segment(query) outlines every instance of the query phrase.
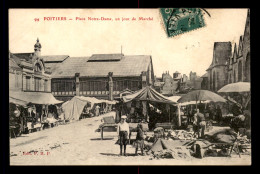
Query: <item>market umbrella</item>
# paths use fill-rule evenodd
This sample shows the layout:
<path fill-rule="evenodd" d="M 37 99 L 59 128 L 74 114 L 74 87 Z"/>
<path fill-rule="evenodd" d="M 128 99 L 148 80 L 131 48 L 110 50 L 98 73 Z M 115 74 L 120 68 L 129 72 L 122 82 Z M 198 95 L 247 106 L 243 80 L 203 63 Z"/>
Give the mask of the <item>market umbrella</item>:
<path fill-rule="evenodd" d="M 232 98 L 228 98 L 228 100 L 239 105 L 241 107 L 246 107 L 250 101 L 251 99 L 250 92 L 249 94 L 250 90 L 250 83 L 248 82 L 239 82 L 235 83 L 232 83 L 225 86 L 221 88 L 218 92 L 223 93 L 245 93 L 243 94 L 249 93 L 248 97 L 247 97 L 245 102 L 243 102 L 243 98 L 242 94 L 240 94 L 241 98 L 241 99 L 240 103 L 239 103 L 233 99 Z"/>
<path fill-rule="evenodd" d="M 250 83 L 248 82 L 239 82 L 235 83 L 232 83 L 225 86 L 221 88 L 218 92 L 220 93 L 224 92 L 222 93 L 238 92 L 250 92 Z"/>
<path fill-rule="evenodd" d="M 224 98 L 217 94 L 213 92 L 206 90 L 194 90 L 196 91 L 192 91 L 188 93 L 182 97 L 178 100 L 178 103 L 182 103 L 194 101 L 196 102 L 196 109 L 197 107 L 197 102 L 200 101 L 207 101 L 207 100 L 215 102 L 226 102 L 226 100 Z"/>

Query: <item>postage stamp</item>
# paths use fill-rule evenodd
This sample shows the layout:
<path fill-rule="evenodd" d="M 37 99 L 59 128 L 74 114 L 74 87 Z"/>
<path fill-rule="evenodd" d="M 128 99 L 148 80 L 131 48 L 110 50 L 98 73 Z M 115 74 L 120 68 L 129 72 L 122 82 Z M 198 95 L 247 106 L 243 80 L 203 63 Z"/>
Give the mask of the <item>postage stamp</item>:
<path fill-rule="evenodd" d="M 171 37 L 203 27 L 205 26 L 205 23 L 203 17 L 203 13 L 202 13 L 200 8 L 162 8 L 161 7 L 160 12 L 162 16 L 165 29 L 168 37 Z"/>

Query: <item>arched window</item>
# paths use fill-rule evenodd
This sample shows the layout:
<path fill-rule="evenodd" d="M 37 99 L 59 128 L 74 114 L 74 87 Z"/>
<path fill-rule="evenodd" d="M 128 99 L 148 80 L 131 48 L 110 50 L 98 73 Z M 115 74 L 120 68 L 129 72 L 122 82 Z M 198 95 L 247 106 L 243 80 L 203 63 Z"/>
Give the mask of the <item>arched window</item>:
<path fill-rule="evenodd" d="M 35 66 L 35 71 L 37 72 L 41 72 L 42 69 L 39 63 L 36 63 Z"/>
<path fill-rule="evenodd" d="M 250 53 L 248 53 L 246 58 L 245 65 L 245 69 L 244 74 L 245 80 L 246 82 L 250 82 Z"/>
<path fill-rule="evenodd" d="M 242 80 L 242 61 L 239 61 L 238 66 L 238 81 L 241 82 Z"/>

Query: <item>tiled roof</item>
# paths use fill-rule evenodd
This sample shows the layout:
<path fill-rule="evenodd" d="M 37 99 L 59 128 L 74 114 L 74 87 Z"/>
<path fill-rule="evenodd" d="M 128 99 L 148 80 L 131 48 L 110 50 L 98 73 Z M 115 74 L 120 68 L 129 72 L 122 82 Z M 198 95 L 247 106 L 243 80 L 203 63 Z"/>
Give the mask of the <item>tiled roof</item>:
<path fill-rule="evenodd" d="M 23 69 L 19 67 L 15 61 L 11 58 L 9 58 L 9 67 L 12 68 L 19 70 L 21 70 Z"/>
<path fill-rule="evenodd" d="M 14 55 L 21 59 L 25 59 L 27 61 L 31 61 L 32 58 L 31 55 L 33 56 L 35 54 L 32 52 L 30 53 L 13 53 L 13 55 Z"/>
<path fill-rule="evenodd" d="M 69 55 L 44 55 L 46 56 L 41 56 L 39 57 L 43 58 L 44 62 L 61 62 L 65 60 L 65 59 L 69 57 Z"/>
<path fill-rule="evenodd" d="M 61 64 L 61 62 L 51 63 L 46 62 L 48 63 L 46 63 L 45 61 L 45 67 L 51 68 L 50 69 L 51 71 L 55 70 L 56 67 L 60 64 Z"/>
<path fill-rule="evenodd" d="M 10 54 L 10 58 L 11 58 L 15 61 L 18 66 L 19 64 L 20 66 L 21 62 L 20 58 L 11 53 Z"/>
<path fill-rule="evenodd" d="M 64 62 L 56 66 L 52 73 L 52 77 L 54 78 L 71 77 L 75 76 L 75 73 L 80 73 L 80 76 L 91 77 L 103 77 L 107 76 L 109 72 L 113 72 L 113 76 L 117 77 L 122 76 L 140 76 L 142 71 L 147 71 L 148 67 L 151 62 L 151 56 L 145 55 L 135 55 L 131 56 L 125 56 L 119 61 L 106 61 L 88 62 L 89 58 L 90 57 L 71 57 L 67 58 Z"/>
<path fill-rule="evenodd" d="M 121 54 L 93 54 L 89 59 L 88 61 L 109 61 L 113 60 L 116 61 L 114 60 L 118 61 L 122 59 L 121 58 L 125 55 Z"/>

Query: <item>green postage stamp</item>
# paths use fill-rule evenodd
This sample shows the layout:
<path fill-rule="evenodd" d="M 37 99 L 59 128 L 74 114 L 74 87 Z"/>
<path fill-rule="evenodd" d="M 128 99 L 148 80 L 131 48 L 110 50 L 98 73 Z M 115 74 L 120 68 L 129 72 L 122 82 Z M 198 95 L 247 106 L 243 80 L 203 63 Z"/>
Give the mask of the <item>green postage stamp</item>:
<path fill-rule="evenodd" d="M 171 37 L 203 27 L 205 26 L 205 21 L 204 23 L 203 15 L 200 8 L 161 8 L 160 11 L 163 21 L 166 32 L 168 37 Z"/>

